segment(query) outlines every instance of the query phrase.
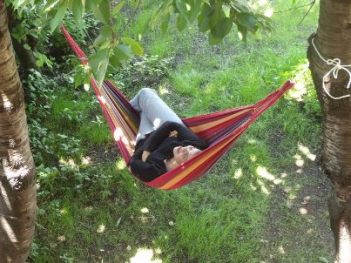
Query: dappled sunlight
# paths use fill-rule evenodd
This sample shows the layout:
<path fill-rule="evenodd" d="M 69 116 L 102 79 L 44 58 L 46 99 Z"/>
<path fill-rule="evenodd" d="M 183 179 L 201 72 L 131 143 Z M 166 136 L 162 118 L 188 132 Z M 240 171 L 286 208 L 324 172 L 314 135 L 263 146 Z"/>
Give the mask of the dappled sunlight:
<path fill-rule="evenodd" d="M 299 212 L 301 215 L 305 215 L 308 214 L 308 210 L 307 209 L 302 207 L 303 208 L 299 208 Z"/>
<path fill-rule="evenodd" d="M 138 217 L 141 222 L 145 224 L 155 221 L 155 216 L 152 215 L 147 207 L 144 207 L 140 209 L 140 211 L 141 215 L 139 216 Z"/>
<path fill-rule="evenodd" d="M 250 158 L 251 162 L 256 162 L 257 160 L 257 156 L 252 154 L 251 153 Z"/>
<path fill-rule="evenodd" d="M 87 156 L 86 157 L 82 157 L 81 162 L 83 165 L 88 165 L 92 164 L 92 162 L 91 157 Z"/>
<path fill-rule="evenodd" d="M 305 232 L 310 235 L 313 234 L 314 230 L 313 232 L 313 229 L 310 228 Z"/>
<path fill-rule="evenodd" d="M 62 208 L 60 211 L 60 214 L 63 215 L 67 215 L 68 213 L 67 209 L 66 208 Z"/>
<path fill-rule="evenodd" d="M 60 244 L 61 243 L 65 241 L 66 241 L 66 237 L 63 235 L 59 236 L 58 235 L 57 240 Z"/>
<path fill-rule="evenodd" d="M 303 153 L 306 157 L 312 161 L 315 161 L 316 159 L 316 155 L 311 153 L 309 149 L 307 149 L 309 148 L 305 146 L 300 143 L 298 143 L 298 148 L 301 153 Z"/>
<path fill-rule="evenodd" d="M 124 160 L 122 159 L 120 159 L 116 161 L 116 166 L 117 170 L 124 170 L 127 166 Z"/>
<path fill-rule="evenodd" d="M 256 173 L 262 178 L 272 182 L 276 185 L 280 184 L 282 183 L 282 179 L 278 178 L 274 175 L 268 172 L 267 168 L 262 166 L 258 166 L 256 169 Z"/>
<path fill-rule="evenodd" d="M 79 165 L 75 163 L 76 162 L 72 159 L 70 159 L 66 160 L 61 157 L 59 161 L 60 164 L 70 168 L 74 170 L 79 168 Z"/>
<path fill-rule="evenodd" d="M 257 1 L 257 3 L 259 6 L 263 6 L 267 4 L 268 2 L 268 0 L 261 0 Z"/>
<path fill-rule="evenodd" d="M 160 259 L 156 258 L 157 256 L 158 255 L 162 253 L 161 249 L 154 249 L 156 250 L 145 248 L 138 248 L 136 254 L 132 257 L 129 259 L 129 263 L 160 263 L 164 262 Z"/>
<path fill-rule="evenodd" d="M 105 98 L 101 95 L 99 96 L 98 97 L 99 101 L 103 104 L 105 105 L 109 105 L 108 104 Z"/>
<path fill-rule="evenodd" d="M 265 16 L 269 18 L 271 18 L 272 17 L 274 13 L 274 9 L 273 8 L 269 8 L 265 10 L 263 14 Z"/>
<path fill-rule="evenodd" d="M 117 141 L 123 140 L 124 137 L 126 139 L 124 135 L 124 133 L 122 129 L 118 127 L 118 128 L 115 129 L 113 135 L 113 136 L 116 142 Z"/>
<path fill-rule="evenodd" d="M 234 173 L 233 179 L 234 178 L 235 179 L 239 179 L 243 176 L 243 172 L 242 168 L 237 169 Z"/>
<path fill-rule="evenodd" d="M 93 207 L 91 206 L 87 206 L 89 207 L 85 207 L 84 210 L 85 212 L 89 213 L 93 211 Z"/>
<path fill-rule="evenodd" d="M 142 214 L 146 214 L 149 213 L 149 209 L 145 207 L 140 210 Z"/>
<path fill-rule="evenodd" d="M 3 105 L 3 109 L 7 112 L 10 112 L 14 107 L 12 103 L 4 93 L 1 93 L 1 98 L 3 102 L 2 105 Z"/>
<path fill-rule="evenodd" d="M 266 186 L 262 180 L 258 180 L 257 182 L 260 187 L 262 192 L 267 195 L 269 195 L 271 193 Z"/>
<path fill-rule="evenodd" d="M 351 242 L 350 235 L 351 235 L 350 230 L 348 227 L 348 224 L 343 221 L 341 222 L 340 223 L 340 238 L 339 246 L 340 244 L 339 252 L 339 256 L 340 262 L 345 262 L 351 258 L 351 249 L 350 251 L 351 246 Z"/>
<path fill-rule="evenodd" d="M 4 216 L 0 215 L 0 220 L 1 228 L 3 229 L 7 236 L 10 241 L 14 243 L 15 246 L 18 246 L 15 243 L 19 242 L 14 231 L 8 221 Z"/>
<path fill-rule="evenodd" d="M 161 96 L 162 95 L 170 94 L 170 92 L 168 88 L 162 85 L 161 85 L 158 90 L 158 92 Z"/>
<path fill-rule="evenodd" d="M 104 233 L 106 230 L 106 225 L 104 224 L 100 224 L 97 229 L 96 232 L 102 234 L 100 233 Z"/>
<path fill-rule="evenodd" d="M 3 167 L 4 173 L 6 176 L 10 184 L 14 189 L 18 189 L 20 188 L 22 183 L 20 179 L 18 178 L 23 178 L 27 176 L 30 172 L 31 170 L 27 164 L 25 159 L 23 155 L 20 153 L 14 150 L 9 150 L 8 153 L 8 159 L 4 158 L 3 159 Z"/>
<path fill-rule="evenodd" d="M 120 142 L 120 141 L 126 146 L 129 153 L 132 153 L 134 150 L 135 143 L 134 139 L 133 141 L 128 140 L 128 139 L 124 132 L 121 128 L 120 129 L 119 127 L 115 129 L 113 133 L 114 140 Z"/>
<path fill-rule="evenodd" d="M 248 139 L 247 141 L 248 143 L 254 145 L 252 144 L 257 144 L 257 140 L 255 139 Z"/>
<path fill-rule="evenodd" d="M 159 118 L 155 118 L 153 121 L 153 129 L 155 130 L 160 127 L 161 123 L 161 119 Z"/>
<path fill-rule="evenodd" d="M 302 168 L 304 166 L 305 162 L 302 157 L 301 155 L 297 154 L 296 154 L 292 157 L 294 157 L 296 166 L 300 168 Z"/>
<path fill-rule="evenodd" d="M 303 62 L 296 66 L 294 72 L 290 72 L 295 76 L 293 80 L 295 83 L 294 87 L 288 91 L 288 97 L 298 102 L 303 101 L 303 97 L 307 94 L 307 87 L 308 85 L 306 77 L 306 72 L 308 72 L 309 67 L 309 63 L 307 62 Z"/>
<path fill-rule="evenodd" d="M 9 198 L 5 188 L 2 184 L 1 182 L 0 185 L 0 191 L 1 197 L 6 206 L 9 211 L 12 211 L 12 206 Z"/>
<path fill-rule="evenodd" d="M 310 161 L 315 162 L 317 157 L 316 154 L 313 154 L 308 147 L 299 142 L 297 146 L 298 150 L 296 154 L 294 155 L 293 156 L 294 161 L 297 168 L 296 173 L 301 174 L 302 174 L 305 166 L 307 165 L 306 162 Z"/>
<path fill-rule="evenodd" d="M 302 82 L 296 82 L 293 89 L 292 88 L 289 92 L 290 97 L 299 102 L 302 101 L 303 101 L 303 97 L 307 92 L 306 88 L 306 84 L 305 83 L 301 81 Z"/>
<path fill-rule="evenodd" d="M 90 85 L 86 83 L 83 85 L 83 88 L 87 93 L 90 89 Z"/>
<path fill-rule="evenodd" d="M 258 1 L 251 1 L 249 2 L 249 6 L 253 9 L 257 11 L 258 10 L 265 16 L 269 18 L 273 16 L 274 10 L 272 6 L 271 5 L 270 1 L 266 0 L 260 0 Z"/>
<path fill-rule="evenodd" d="M 283 255 L 285 254 L 285 250 L 283 246 L 281 245 L 280 247 L 279 245 L 278 252 Z"/>
<path fill-rule="evenodd" d="M 305 205 L 308 204 L 311 199 L 311 196 L 305 196 L 304 199 L 305 200 L 301 203 Z"/>

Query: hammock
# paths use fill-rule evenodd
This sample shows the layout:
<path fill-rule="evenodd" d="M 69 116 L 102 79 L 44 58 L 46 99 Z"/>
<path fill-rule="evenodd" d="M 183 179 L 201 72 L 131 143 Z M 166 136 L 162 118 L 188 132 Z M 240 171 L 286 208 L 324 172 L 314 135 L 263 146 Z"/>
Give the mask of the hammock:
<path fill-rule="evenodd" d="M 166 190 L 176 189 L 185 185 L 207 173 L 210 168 L 230 149 L 233 144 L 263 112 L 273 105 L 283 94 L 293 86 L 293 82 L 287 81 L 278 89 L 266 97 L 255 104 L 192 117 L 183 119 L 183 122 L 195 133 L 200 137 L 206 140 L 210 146 L 196 156 L 174 169 L 149 182 L 143 182 L 147 185 L 154 188 Z M 122 156 L 127 164 L 132 155 L 139 123 L 139 113 L 130 105 L 129 101 L 113 83 L 105 80 L 100 88 L 95 80 L 92 76 L 90 81 L 111 131 Z M 63 26 L 62 25 L 61 29 L 70 46 L 83 65 L 88 64 L 88 60 L 85 54 Z"/>

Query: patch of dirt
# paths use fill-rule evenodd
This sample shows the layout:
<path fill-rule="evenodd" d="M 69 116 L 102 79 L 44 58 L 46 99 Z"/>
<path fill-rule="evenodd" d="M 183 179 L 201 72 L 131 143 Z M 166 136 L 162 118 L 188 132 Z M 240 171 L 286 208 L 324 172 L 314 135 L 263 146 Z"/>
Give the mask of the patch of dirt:
<path fill-rule="evenodd" d="M 105 146 L 100 146 L 90 149 L 88 155 L 91 159 L 91 162 L 94 163 L 111 163 L 115 162 L 118 156 L 120 156 L 120 154 L 117 148 L 117 146 L 111 143 Z"/>
<path fill-rule="evenodd" d="M 282 182 L 276 185 L 272 184 L 270 186 L 271 195 L 270 208 L 267 214 L 261 248 L 262 262 L 268 263 L 269 262 L 304 262 L 333 262 L 334 250 L 334 242 L 333 235 L 330 228 L 327 201 L 329 196 L 330 186 L 329 178 L 321 171 L 318 161 L 311 161 L 306 158 L 302 167 L 295 164 L 292 156 L 292 161 L 277 168 L 277 174 L 285 174 L 280 178 Z M 271 151 L 273 156 L 281 156 L 279 145 L 282 140 L 282 135 L 278 131 L 274 136 L 276 141 L 272 142 L 272 146 Z"/>

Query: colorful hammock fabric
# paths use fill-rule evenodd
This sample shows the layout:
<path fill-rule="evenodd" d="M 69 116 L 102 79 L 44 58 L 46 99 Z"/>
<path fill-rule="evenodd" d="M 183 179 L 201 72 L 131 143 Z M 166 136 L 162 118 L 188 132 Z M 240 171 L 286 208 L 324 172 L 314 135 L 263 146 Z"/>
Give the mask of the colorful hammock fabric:
<path fill-rule="evenodd" d="M 150 182 L 143 182 L 147 185 L 154 188 L 166 190 L 175 189 L 183 186 L 207 173 L 210 168 L 230 149 L 233 144 L 263 112 L 273 105 L 283 94 L 293 86 L 292 82 L 288 81 L 278 89 L 266 97 L 255 104 L 192 117 L 183 119 L 184 123 L 194 132 L 199 136 L 208 142 L 210 146 L 199 154 L 184 163 L 178 167 L 164 174 Z M 127 164 L 132 155 L 139 123 L 139 114 L 130 104 L 128 99 L 122 94 L 120 90 L 109 81 L 105 81 L 101 87 L 98 86 L 96 80 L 92 77 L 90 81 L 112 133 L 123 158 Z M 83 65 L 88 63 L 88 58 L 63 26 L 61 29 L 66 39 L 78 58 Z"/>

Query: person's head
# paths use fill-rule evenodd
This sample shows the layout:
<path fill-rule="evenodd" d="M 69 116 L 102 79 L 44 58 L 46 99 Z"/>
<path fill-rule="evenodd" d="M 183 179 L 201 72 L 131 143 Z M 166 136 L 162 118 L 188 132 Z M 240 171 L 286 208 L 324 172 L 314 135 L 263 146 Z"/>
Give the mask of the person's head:
<path fill-rule="evenodd" d="M 183 163 L 199 153 L 201 150 L 191 145 L 187 145 L 189 146 L 178 146 L 174 148 L 173 149 L 174 160 L 179 164 Z"/>
<path fill-rule="evenodd" d="M 168 171 L 173 169 L 177 167 L 183 163 L 190 159 L 202 151 L 198 149 L 191 145 L 187 145 L 189 146 L 178 146 L 173 148 L 173 158 L 167 160 L 167 169 Z"/>
<path fill-rule="evenodd" d="M 174 157 L 168 160 L 167 165 L 167 169 L 169 170 L 173 169 L 177 167 L 181 164 L 185 162 L 190 159 L 202 151 L 193 146 L 189 145 L 190 146 L 178 146 L 173 148 L 173 155 Z"/>

